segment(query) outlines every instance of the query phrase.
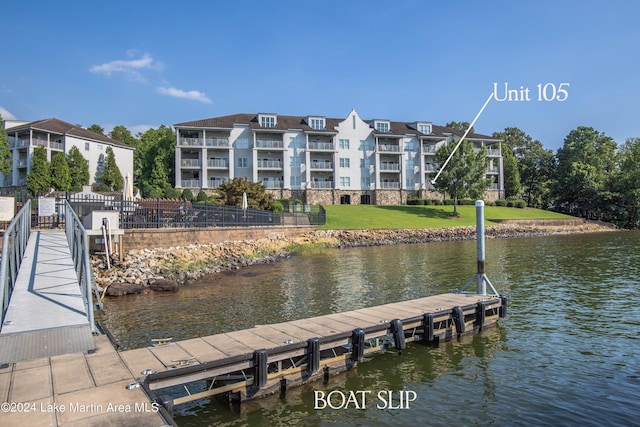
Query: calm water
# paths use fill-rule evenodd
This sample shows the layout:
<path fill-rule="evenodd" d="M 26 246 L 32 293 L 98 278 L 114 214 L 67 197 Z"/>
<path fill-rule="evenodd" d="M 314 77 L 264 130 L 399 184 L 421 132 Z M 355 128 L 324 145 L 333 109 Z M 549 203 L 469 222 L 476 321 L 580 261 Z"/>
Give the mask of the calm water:
<path fill-rule="evenodd" d="M 640 425 L 640 288 L 640 232 L 627 232 L 505 240 L 487 240 L 487 273 L 497 290 L 509 296 L 508 317 L 479 335 L 467 337 L 434 348 L 411 343 L 401 355 L 391 351 L 370 356 L 352 372 L 337 377 L 324 386 L 321 381 L 289 392 L 284 400 L 273 397 L 245 405 L 238 414 L 208 400 L 180 407 L 175 418 L 180 426 L 297 426 L 493 425 Z M 280 264 L 247 268 L 232 274 L 213 277 L 175 294 L 142 295 L 108 300 L 101 317 L 125 349 L 149 345 L 151 338 L 170 336 L 180 339 L 251 327 L 257 324 L 279 322 L 425 296 L 458 288 L 475 273 L 475 241 L 320 251 L 295 257 Z M 314 410 L 314 390 L 368 391 L 367 409 Z M 377 409 L 379 392 L 391 391 L 397 408 L 400 390 L 415 392 L 417 399 L 406 409 Z"/>

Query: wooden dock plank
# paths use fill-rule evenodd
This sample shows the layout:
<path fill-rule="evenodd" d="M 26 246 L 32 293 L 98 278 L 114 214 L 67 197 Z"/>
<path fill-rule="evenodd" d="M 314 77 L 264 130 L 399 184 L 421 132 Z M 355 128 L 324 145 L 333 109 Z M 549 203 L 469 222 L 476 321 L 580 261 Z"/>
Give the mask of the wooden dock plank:
<path fill-rule="evenodd" d="M 348 313 L 337 313 L 329 315 L 323 316 L 325 322 L 333 322 L 342 325 L 343 329 L 354 330 L 352 329 L 361 328 L 369 324 L 359 319 L 355 319 L 347 315 Z"/>
<path fill-rule="evenodd" d="M 169 344 L 153 347 L 149 347 L 149 349 L 164 365 L 168 367 L 172 366 L 176 366 L 182 361 L 188 360 L 193 358 L 194 356 L 179 346 L 175 343 L 169 343 Z"/>
<path fill-rule="evenodd" d="M 191 339 L 177 342 L 178 345 L 186 351 L 196 357 L 197 360 L 201 363 L 221 359 L 227 357 L 224 353 L 211 345 L 201 338 Z"/>
<path fill-rule="evenodd" d="M 89 388 L 95 386 L 83 353 L 73 353 L 65 355 L 51 357 L 52 380 L 54 392 L 56 395 Z"/>
<path fill-rule="evenodd" d="M 306 341 L 312 338 L 322 338 L 322 335 L 319 335 L 310 330 L 299 327 L 291 323 L 280 323 L 276 324 L 268 325 L 268 326 L 274 329 L 291 336 L 295 338 L 294 340 L 301 341 Z"/>
<path fill-rule="evenodd" d="M 254 349 L 271 348 L 279 347 L 283 343 L 272 341 L 257 334 L 250 332 L 250 330 L 244 330 L 238 331 L 229 332 L 228 335 L 237 341 L 245 345 Z"/>
<path fill-rule="evenodd" d="M 369 327 L 380 324 L 382 319 L 378 316 L 370 315 L 353 311 L 349 311 L 351 312 L 340 313 L 340 316 L 352 319 L 352 322 L 359 322 L 357 327 L 364 328 Z M 336 318 L 337 314 L 333 314 L 328 316 L 332 318 Z"/>
<path fill-rule="evenodd" d="M 157 372 L 166 370 L 165 365 L 159 360 L 155 356 L 148 348 L 138 348 L 140 349 L 129 350 L 121 352 L 120 356 L 127 366 L 127 367 L 136 379 L 144 376 L 140 373 L 144 370 L 149 369 Z"/>
<path fill-rule="evenodd" d="M 291 322 L 294 325 L 308 330 L 320 336 L 329 336 L 350 331 L 350 329 L 343 324 L 324 318 L 321 323 L 317 320 L 302 319 Z"/>
<path fill-rule="evenodd" d="M 233 356 L 245 354 L 249 354 L 253 353 L 254 349 L 243 344 L 234 339 L 227 334 L 218 334 L 201 338 L 209 344 L 228 356 Z"/>
<path fill-rule="evenodd" d="M 251 329 L 252 332 L 271 341 L 280 343 L 280 345 L 284 345 L 297 342 L 302 342 L 307 341 L 299 339 L 291 334 L 286 333 L 274 328 L 270 325 L 261 325 Z"/>

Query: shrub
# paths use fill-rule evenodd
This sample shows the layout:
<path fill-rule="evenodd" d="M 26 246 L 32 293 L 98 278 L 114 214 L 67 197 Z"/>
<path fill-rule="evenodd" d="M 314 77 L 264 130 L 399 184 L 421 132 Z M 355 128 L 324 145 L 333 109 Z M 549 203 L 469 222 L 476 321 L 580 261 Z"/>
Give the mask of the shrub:
<path fill-rule="evenodd" d="M 469 199 L 463 199 L 459 200 L 459 205 L 475 205 L 475 200 Z"/>
<path fill-rule="evenodd" d="M 431 199 L 423 199 L 422 201 L 424 205 L 431 205 L 433 204 Z"/>
<path fill-rule="evenodd" d="M 495 201 L 495 205 L 498 206 L 502 207 L 507 206 L 507 201 L 503 199 L 500 199 Z"/>
<path fill-rule="evenodd" d="M 204 202 L 208 200 L 208 197 L 206 193 L 202 190 L 200 190 L 197 195 L 196 200 L 199 202 Z"/>
<path fill-rule="evenodd" d="M 487 201 L 486 203 L 485 201 L 485 206 L 496 206 L 496 202 L 494 201 Z"/>
<path fill-rule="evenodd" d="M 274 201 L 272 204 L 271 209 L 272 211 L 277 212 L 283 212 L 284 210 L 283 204 L 282 203 L 278 201 Z"/>
<path fill-rule="evenodd" d="M 526 202 L 524 200 L 520 199 L 515 202 L 515 206 L 518 208 L 524 209 L 526 206 Z"/>
<path fill-rule="evenodd" d="M 444 199 L 443 202 L 444 205 L 454 205 L 454 200 L 452 199 Z"/>
<path fill-rule="evenodd" d="M 433 205 L 437 205 L 438 206 L 443 205 L 443 201 L 440 199 L 433 199 L 432 201 Z"/>
<path fill-rule="evenodd" d="M 191 202 L 195 199 L 191 190 L 187 188 L 183 192 L 181 198 L 184 200 Z"/>
<path fill-rule="evenodd" d="M 419 199 L 415 198 L 407 198 L 407 205 L 418 205 Z"/>

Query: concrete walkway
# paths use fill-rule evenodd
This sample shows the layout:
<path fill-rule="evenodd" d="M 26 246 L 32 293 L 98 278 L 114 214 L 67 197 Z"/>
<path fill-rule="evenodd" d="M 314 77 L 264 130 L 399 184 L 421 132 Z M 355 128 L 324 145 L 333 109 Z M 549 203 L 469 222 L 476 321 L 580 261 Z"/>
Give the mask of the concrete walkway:
<path fill-rule="evenodd" d="M 93 349 L 94 345 L 91 331 L 66 237 L 64 231 L 35 231 L 31 233 L 6 315 L 0 331 L 0 364 L 83 351 Z"/>

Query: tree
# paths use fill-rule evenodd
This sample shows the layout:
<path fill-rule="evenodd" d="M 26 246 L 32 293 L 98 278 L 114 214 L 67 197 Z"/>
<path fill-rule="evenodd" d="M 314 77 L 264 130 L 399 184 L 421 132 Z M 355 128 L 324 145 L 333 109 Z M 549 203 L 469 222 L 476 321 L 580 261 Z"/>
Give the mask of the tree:
<path fill-rule="evenodd" d="M 520 177 L 517 161 L 512 149 L 508 146 L 502 146 L 503 166 L 503 170 L 505 193 L 505 198 L 519 198 L 522 192 Z"/>
<path fill-rule="evenodd" d="M 505 191 L 508 186 L 508 180 L 516 178 L 510 178 L 511 172 L 505 160 L 505 154 L 507 147 L 511 149 L 516 161 L 521 188 L 521 192 L 528 205 L 534 207 L 545 207 L 550 201 L 550 189 L 551 183 L 554 178 L 555 162 L 555 157 L 552 151 L 545 149 L 539 141 L 533 139 L 523 131 L 515 127 L 510 127 L 501 132 L 494 132 L 493 137 L 501 139 L 503 143 L 503 156 L 505 183 Z"/>
<path fill-rule="evenodd" d="M 125 144 L 135 147 L 137 144 L 136 138 L 132 136 L 130 131 L 124 126 L 119 125 L 114 127 L 112 131 L 108 135 L 110 138 Z"/>
<path fill-rule="evenodd" d="M 617 224 L 623 227 L 632 228 L 640 228 L 640 138 L 636 137 L 634 138 L 628 138 L 625 143 L 619 150 L 619 166 L 618 173 L 612 177 L 612 187 L 617 195 L 620 202 L 618 217 L 614 219 Z"/>
<path fill-rule="evenodd" d="M 93 124 L 86 129 L 90 131 L 96 133 L 100 135 L 105 136 L 103 128 L 97 124 Z"/>
<path fill-rule="evenodd" d="M 458 216 L 457 209 L 457 204 L 459 199 L 467 197 L 472 198 L 481 198 L 491 183 L 486 177 L 487 165 L 487 153 L 484 147 L 476 154 L 473 144 L 469 141 L 465 140 L 460 145 L 451 159 L 441 173 L 437 181 L 433 183 L 434 187 L 439 190 L 447 193 L 454 199 L 454 216 Z M 455 147 L 457 141 L 453 140 L 438 149 L 435 157 L 436 161 L 439 165 L 443 165 Z"/>
<path fill-rule="evenodd" d="M 70 174 L 70 190 L 75 191 L 81 191 L 83 186 L 89 184 L 90 175 L 89 170 L 88 162 L 82 155 L 79 149 L 74 145 L 69 151 L 67 159 L 67 162 Z"/>
<path fill-rule="evenodd" d="M 265 210 L 269 210 L 273 202 L 272 194 L 266 192 L 266 188 L 262 183 L 258 182 L 253 183 L 248 181 L 244 178 L 235 178 L 230 181 L 225 181 L 218 187 L 217 191 L 220 195 L 220 203 L 231 206 L 242 207 L 243 192 L 247 194 L 247 204 L 249 208 Z"/>
<path fill-rule="evenodd" d="M 134 179 L 138 184 L 144 197 L 159 197 L 164 194 L 168 194 L 169 190 L 174 188 L 175 164 L 175 146 L 176 142 L 174 132 L 169 128 L 164 125 L 157 129 L 149 129 L 139 137 L 134 154 Z"/>
<path fill-rule="evenodd" d="M 31 170 L 27 177 L 27 188 L 34 196 L 39 194 L 43 190 L 49 188 L 51 183 L 50 166 L 47 157 L 46 149 L 42 146 L 37 146 L 34 150 L 31 163 Z"/>
<path fill-rule="evenodd" d="M 590 127 L 580 126 L 569 133 L 565 139 L 563 147 L 558 150 L 557 182 L 554 188 L 554 193 L 556 201 L 561 210 L 587 217 L 598 217 L 603 208 L 606 208 L 600 196 L 607 188 L 608 179 L 616 168 L 616 152 L 617 146 L 614 140 Z"/>
<path fill-rule="evenodd" d="M 67 162 L 66 157 L 63 152 L 58 152 L 53 157 L 50 165 L 51 175 L 51 185 L 58 191 L 67 191 L 71 189 L 71 178 L 69 166 Z"/>
<path fill-rule="evenodd" d="M 0 173 L 7 174 L 12 170 L 11 159 L 11 152 L 9 148 L 8 139 L 6 131 L 4 125 L 4 121 L 0 115 Z"/>
<path fill-rule="evenodd" d="M 470 123 L 466 121 L 461 122 L 451 121 L 446 124 L 445 127 L 451 128 L 460 131 L 465 132 L 469 127 Z M 470 133 L 474 133 L 474 129 L 473 126 L 470 130 Z"/>
<path fill-rule="evenodd" d="M 105 151 L 106 155 L 104 164 L 104 168 L 100 177 L 100 181 L 103 183 L 113 191 L 118 191 L 122 190 L 123 186 L 123 178 L 121 173 L 116 163 L 115 156 L 112 147 L 107 147 Z"/>

